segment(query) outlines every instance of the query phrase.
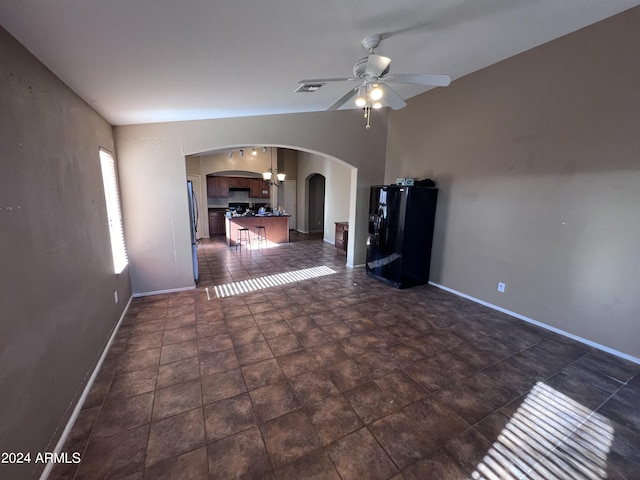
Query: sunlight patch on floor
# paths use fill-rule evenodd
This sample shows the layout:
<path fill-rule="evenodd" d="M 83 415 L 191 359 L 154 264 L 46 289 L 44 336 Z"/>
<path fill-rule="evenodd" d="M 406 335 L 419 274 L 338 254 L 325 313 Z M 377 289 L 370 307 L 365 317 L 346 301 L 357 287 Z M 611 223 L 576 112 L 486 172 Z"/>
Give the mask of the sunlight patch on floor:
<path fill-rule="evenodd" d="M 279 286 L 318 277 L 338 273 L 327 266 L 319 266 L 288 272 L 282 273 L 219 285 L 213 287 L 216 297 L 221 298 L 251 292 L 267 288 Z"/>
<path fill-rule="evenodd" d="M 532 389 L 509 422 L 501 432 L 497 440 L 472 475 L 473 479 L 503 480 L 507 479 L 538 478 L 549 480 L 601 480 L 607 478 L 607 455 L 613 442 L 614 430 L 607 418 L 594 412 L 554 389 L 539 381 Z"/>

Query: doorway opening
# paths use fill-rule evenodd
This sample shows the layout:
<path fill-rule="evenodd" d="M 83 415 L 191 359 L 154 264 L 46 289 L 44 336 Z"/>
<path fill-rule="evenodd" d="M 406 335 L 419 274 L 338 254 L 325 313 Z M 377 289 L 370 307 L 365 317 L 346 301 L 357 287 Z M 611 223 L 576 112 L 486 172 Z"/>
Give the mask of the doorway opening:
<path fill-rule="evenodd" d="M 324 232 L 325 211 L 325 194 L 326 178 L 322 175 L 316 173 L 309 177 L 309 192 L 308 219 L 309 233 L 320 233 Z"/>

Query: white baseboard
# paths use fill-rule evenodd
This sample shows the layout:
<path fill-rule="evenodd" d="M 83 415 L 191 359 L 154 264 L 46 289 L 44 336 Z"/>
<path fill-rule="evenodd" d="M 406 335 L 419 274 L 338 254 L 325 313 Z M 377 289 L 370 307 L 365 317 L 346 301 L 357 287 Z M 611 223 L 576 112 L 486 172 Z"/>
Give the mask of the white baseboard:
<path fill-rule="evenodd" d="M 147 292 L 138 292 L 131 295 L 136 298 L 163 294 L 181 292 L 183 291 L 196 290 L 196 285 L 189 287 L 184 287 L 172 289 L 162 290 Z"/>
<path fill-rule="evenodd" d="M 130 306 L 133 296 L 129 299 L 118 321 L 113 329 L 108 341 L 84 389 L 76 404 L 76 405 L 55 447 L 54 452 L 56 455 L 60 453 L 77 418 L 88 395 L 100 369 L 112 344 L 119 328 Z M 40 477 L 40 480 L 47 480 L 54 466 L 53 462 L 46 463 L 46 465 Z"/>
<path fill-rule="evenodd" d="M 437 283 L 429 281 L 429 284 L 482 305 L 501 312 L 540 327 L 554 332 L 579 342 L 637 364 L 640 364 L 640 359 L 597 343 L 562 330 L 549 325 L 514 312 L 492 304 L 468 295 Z"/>

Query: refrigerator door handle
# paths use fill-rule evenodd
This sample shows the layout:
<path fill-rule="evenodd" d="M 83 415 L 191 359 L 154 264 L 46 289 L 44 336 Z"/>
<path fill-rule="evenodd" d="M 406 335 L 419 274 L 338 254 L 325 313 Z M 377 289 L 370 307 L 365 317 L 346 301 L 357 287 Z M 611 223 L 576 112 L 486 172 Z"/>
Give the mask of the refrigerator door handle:
<path fill-rule="evenodd" d="M 194 230 L 196 234 L 195 237 L 196 243 L 197 241 L 197 236 L 198 226 L 199 214 L 198 203 L 196 195 L 195 190 L 192 190 L 192 198 L 194 209 L 194 217 L 193 221 L 194 225 Z"/>

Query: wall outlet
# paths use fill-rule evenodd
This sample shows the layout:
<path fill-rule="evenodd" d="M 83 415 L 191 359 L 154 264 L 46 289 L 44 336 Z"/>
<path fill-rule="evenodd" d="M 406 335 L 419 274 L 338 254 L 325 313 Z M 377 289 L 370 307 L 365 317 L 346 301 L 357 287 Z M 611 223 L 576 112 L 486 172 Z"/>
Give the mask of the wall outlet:
<path fill-rule="evenodd" d="M 505 292 L 505 283 L 501 282 L 498 282 L 497 287 L 498 292 L 503 293 Z"/>
<path fill-rule="evenodd" d="M 114 291 L 114 303 L 117 304 L 118 302 L 118 292 L 116 291 Z"/>

